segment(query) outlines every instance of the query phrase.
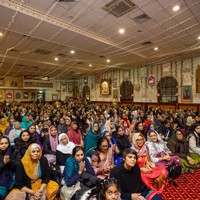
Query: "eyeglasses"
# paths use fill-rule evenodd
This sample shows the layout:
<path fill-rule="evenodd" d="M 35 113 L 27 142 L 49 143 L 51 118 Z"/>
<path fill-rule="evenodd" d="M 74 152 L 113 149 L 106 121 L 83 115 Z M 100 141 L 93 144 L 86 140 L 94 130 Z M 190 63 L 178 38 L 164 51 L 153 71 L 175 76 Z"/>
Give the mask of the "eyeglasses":
<path fill-rule="evenodd" d="M 136 139 L 136 142 L 140 142 L 144 140 L 143 139 Z"/>
<path fill-rule="evenodd" d="M 38 150 L 33 150 L 32 153 L 40 153 L 40 151 Z"/>
<path fill-rule="evenodd" d="M 68 139 L 67 138 L 63 138 L 59 141 L 63 141 Z"/>

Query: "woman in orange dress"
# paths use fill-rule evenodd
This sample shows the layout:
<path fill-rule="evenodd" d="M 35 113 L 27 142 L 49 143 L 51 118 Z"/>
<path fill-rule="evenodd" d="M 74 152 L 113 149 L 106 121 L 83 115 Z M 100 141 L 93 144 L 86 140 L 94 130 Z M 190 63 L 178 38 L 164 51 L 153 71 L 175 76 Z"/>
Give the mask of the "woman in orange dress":
<path fill-rule="evenodd" d="M 150 163 L 150 158 L 148 148 L 145 143 L 146 141 L 144 137 L 141 133 L 135 133 L 132 139 L 132 149 L 134 149 L 137 153 L 138 156 L 137 163 L 140 168 L 141 172 L 142 180 L 147 187 L 159 193 L 162 193 L 163 189 L 164 188 L 167 176 L 167 170 L 163 167 L 155 167 L 155 164 L 151 162 Z"/>

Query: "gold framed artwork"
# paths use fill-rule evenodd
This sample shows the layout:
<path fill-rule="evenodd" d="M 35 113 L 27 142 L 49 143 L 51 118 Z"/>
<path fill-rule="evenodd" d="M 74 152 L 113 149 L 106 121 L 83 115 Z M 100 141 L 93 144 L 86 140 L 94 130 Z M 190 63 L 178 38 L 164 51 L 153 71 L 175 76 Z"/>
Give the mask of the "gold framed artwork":
<path fill-rule="evenodd" d="M 109 79 L 102 79 L 100 83 L 100 94 L 103 95 L 111 95 L 111 80 Z"/>
<path fill-rule="evenodd" d="M 118 100 L 118 89 L 114 89 L 113 92 L 113 99 Z"/>
<path fill-rule="evenodd" d="M 56 94 L 52 94 L 52 100 L 54 101 L 58 100 L 58 95 Z"/>
<path fill-rule="evenodd" d="M 184 85 L 186 86 L 182 86 L 181 91 L 181 101 L 184 102 L 192 102 L 193 95 L 192 90 L 192 85 Z"/>

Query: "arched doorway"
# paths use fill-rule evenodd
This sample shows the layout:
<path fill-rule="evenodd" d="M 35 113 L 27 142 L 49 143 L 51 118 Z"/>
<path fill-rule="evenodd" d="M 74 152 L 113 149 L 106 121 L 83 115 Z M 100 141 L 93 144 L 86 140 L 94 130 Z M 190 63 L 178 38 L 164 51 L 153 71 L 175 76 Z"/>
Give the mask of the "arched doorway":
<path fill-rule="evenodd" d="M 131 81 L 123 81 L 120 87 L 120 99 L 121 103 L 128 103 L 132 104 L 133 100 L 133 83 L 132 85 Z"/>
<path fill-rule="evenodd" d="M 177 96 L 178 92 L 178 83 L 176 79 L 170 76 L 166 76 L 166 77 L 161 78 L 161 80 L 159 81 L 157 86 L 158 90 L 157 97 L 158 95 L 158 102 L 177 102 L 178 100 Z"/>
<path fill-rule="evenodd" d="M 83 98 L 89 100 L 90 100 L 90 89 L 88 85 L 85 85 L 83 88 Z"/>
<path fill-rule="evenodd" d="M 77 85 L 74 85 L 73 90 L 73 97 L 75 98 L 79 98 L 80 94 L 79 93 L 79 89 Z"/>

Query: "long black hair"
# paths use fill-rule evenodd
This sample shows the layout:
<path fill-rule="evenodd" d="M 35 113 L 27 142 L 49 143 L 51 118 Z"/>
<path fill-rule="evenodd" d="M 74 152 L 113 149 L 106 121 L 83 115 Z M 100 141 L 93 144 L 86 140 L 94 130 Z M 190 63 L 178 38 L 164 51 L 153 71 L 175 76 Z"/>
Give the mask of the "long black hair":
<path fill-rule="evenodd" d="M 92 189 L 90 193 L 89 192 L 89 196 L 85 199 L 87 200 L 91 200 L 89 199 L 95 196 L 97 200 L 105 200 L 105 193 L 108 189 L 108 188 L 112 186 L 116 186 L 118 190 L 119 191 L 120 191 L 120 187 L 118 182 L 115 178 L 111 177 L 107 177 L 107 178 L 98 183 L 96 187 Z"/>

